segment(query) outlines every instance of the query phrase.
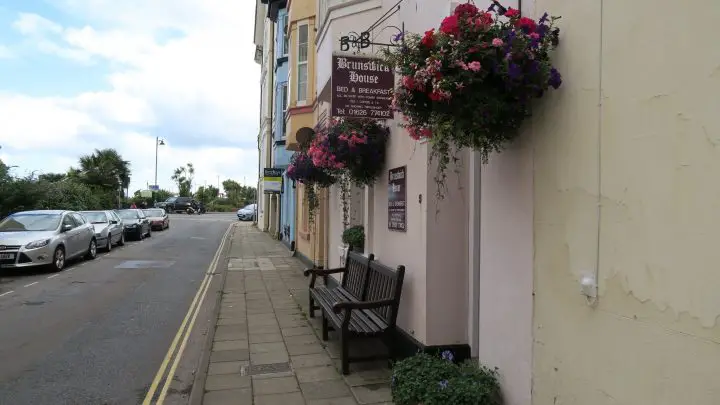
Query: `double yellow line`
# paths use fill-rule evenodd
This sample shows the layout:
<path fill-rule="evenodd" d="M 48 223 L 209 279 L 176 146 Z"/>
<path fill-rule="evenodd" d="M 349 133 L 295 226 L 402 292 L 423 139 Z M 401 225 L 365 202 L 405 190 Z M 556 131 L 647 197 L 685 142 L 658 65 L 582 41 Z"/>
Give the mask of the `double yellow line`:
<path fill-rule="evenodd" d="M 165 382 L 159 392 L 159 396 L 155 404 L 160 405 L 164 402 L 174 375 L 179 363 L 207 292 L 211 283 L 212 277 L 231 230 L 235 228 L 233 223 L 227 229 L 222 239 L 221 243 L 210 264 L 198 290 L 178 331 L 175 336 L 161 365 L 150 387 L 142 405 L 151 405 L 154 396 L 164 376 Z M 165 372 L 171 359 L 174 359 L 168 373 Z M 177 344 L 180 343 L 179 349 Z"/>

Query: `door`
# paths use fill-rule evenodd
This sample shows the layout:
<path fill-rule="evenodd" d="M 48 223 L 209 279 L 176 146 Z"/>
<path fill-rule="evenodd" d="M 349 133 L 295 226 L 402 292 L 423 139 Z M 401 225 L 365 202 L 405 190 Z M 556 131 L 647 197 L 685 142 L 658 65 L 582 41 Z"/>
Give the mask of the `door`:
<path fill-rule="evenodd" d="M 113 211 L 105 212 L 110 224 L 109 227 L 109 233 L 110 243 L 113 244 L 120 240 L 120 235 L 122 231 L 119 218 L 118 218 Z"/>
<path fill-rule="evenodd" d="M 94 229 L 86 222 L 84 217 L 76 213 L 71 214 L 77 225 L 78 254 L 85 253 L 89 248 L 90 242 L 94 235 Z"/>
<path fill-rule="evenodd" d="M 69 227 L 71 228 L 64 232 L 65 247 L 66 253 L 66 258 L 74 257 L 77 253 L 79 244 L 77 240 L 78 225 L 69 213 L 63 217 L 62 224 L 62 228 Z"/>

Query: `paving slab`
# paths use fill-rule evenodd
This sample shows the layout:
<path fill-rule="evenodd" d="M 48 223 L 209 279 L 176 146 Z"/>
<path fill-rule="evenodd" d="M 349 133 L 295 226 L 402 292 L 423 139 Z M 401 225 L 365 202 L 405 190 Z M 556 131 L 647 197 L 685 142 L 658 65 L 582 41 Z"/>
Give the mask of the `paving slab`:
<path fill-rule="evenodd" d="M 237 226 L 231 243 L 227 271 L 212 343 L 207 373 L 203 381 L 195 384 L 195 388 L 203 390 L 201 401 L 190 405 L 228 405 L 232 404 L 263 405 L 375 405 L 390 404 L 389 371 L 384 367 L 366 369 L 351 365 L 351 374 L 347 376 L 340 375 L 337 367 L 339 350 L 336 334 L 331 334 L 329 342 L 323 342 L 319 337 L 321 324 L 319 310 L 314 319 L 307 318 L 308 280 L 301 272 L 306 268 L 300 261 L 292 257 L 283 245 L 248 224 Z M 367 349 L 362 344 L 350 350 L 359 353 Z"/>

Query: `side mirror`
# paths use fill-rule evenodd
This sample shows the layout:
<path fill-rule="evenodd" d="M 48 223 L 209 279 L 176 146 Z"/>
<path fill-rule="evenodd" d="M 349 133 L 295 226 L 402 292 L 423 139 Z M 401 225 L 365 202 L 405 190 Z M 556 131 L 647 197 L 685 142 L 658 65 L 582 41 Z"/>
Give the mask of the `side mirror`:
<path fill-rule="evenodd" d="M 72 225 L 66 224 L 62 226 L 61 230 L 62 232 L 66 232 L 73 229 Z"/>
<path fill-rule="evenodd" d="M 111 220 L 110 223 L 113 224 L 118 224 L 118 221 L 116 220 Z"/>

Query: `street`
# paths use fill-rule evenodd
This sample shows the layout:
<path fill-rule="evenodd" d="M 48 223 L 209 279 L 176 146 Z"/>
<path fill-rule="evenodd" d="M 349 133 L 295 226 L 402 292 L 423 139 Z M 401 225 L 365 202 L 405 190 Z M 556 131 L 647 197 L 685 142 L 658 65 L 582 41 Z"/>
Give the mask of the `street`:
<path fill-rule="evenodd" d="M 101 253 L 96 260 L 72 262 L 64 271 L 56 274 L 35 270 L 23 271 L 0 271 L 0 405 L 64 405 L 138 404 L 142 403 L 197 293 L 227 229 L 237 219 L 233 213 L 197 215 L 171 215 L 171 229 L 155 233 L 141 242 L 133 241 L 108 253 Z M 178 377 L 172 386 L 184 386 L 183 390 L 170 390 L 165 403 L 182 403 L 192 386 L 192 377 L 202 349 L 203 331 L 197 324 L 175 373 Z M 208 295 L 208 303 L 201 307 L 200 323 L 214 304 Z"/>

